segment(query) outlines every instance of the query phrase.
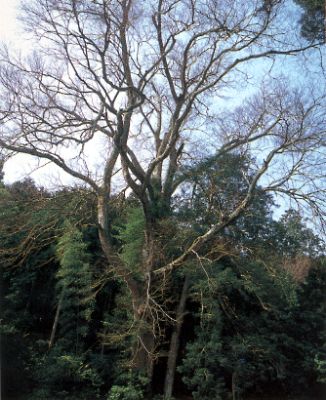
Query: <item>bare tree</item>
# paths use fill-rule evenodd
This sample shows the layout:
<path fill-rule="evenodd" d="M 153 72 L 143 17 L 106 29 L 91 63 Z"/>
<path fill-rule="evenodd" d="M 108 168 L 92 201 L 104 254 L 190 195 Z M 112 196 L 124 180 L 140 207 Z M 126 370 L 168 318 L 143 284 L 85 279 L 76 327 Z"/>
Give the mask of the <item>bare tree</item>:
<path fill-rule="evenodd" d="M 266 191 L 282 194 L 301 204 L 308 204 L 321 217 L 325 190 L 321 181 L 325 159 L 325 116 L 323 110 L 323 99 L 292 92 L 280 85 L 265 89 L 234 112 L 223 115 L 213 104 L 236 79 L 244 79 L 246 66 L 261 59 L 298 54 L 311 46 L 291 45 L 288 32 L 284 33 L 279 24 L 284 5 L 282 1 L 206 0 L 152 0 L 144 2 L 132 0 L 32 0 L 23 6 L 25 22 L 38 40 L 39 50 L 26 59 L 11 55 L 7 49 L 2 50 L 0 75 L 1 89 L 1 116 L 0 147 L 14 153 L 23 153 L 51 162 L 73 177 L 83 181 L 96 193 L 98 201 L 98 226 L 100 241 L 110 267 L 117 275 L 123 277 L 131 295 L 135 321 L 139 325 L 138 339 L 133 358 L 135 368 L 145 370 L 150 378 L 160 339 L 157 333 L 158 318 L 167 312 L 154 296 L 158 287 L 163 287 L 167 278 L 175 269 L 185 267 L 190 259 L 199 260 L 205 255 L 204 250 L 222 231 L 245 211 L 259 184 Z M 171 202 L 175 194 L 188 178 L 182 169 L 192 157 L 218 157 L 235 152 L 257 155 L 252 176 L 247 176 L 248 190 L 231 206 L 226 204 L 209 230 L 182 248 L 179 255 L 171 259 L 165 255 L 159 234 L 161 222 L 173 213 Z M 131 189 L 143 208 L 146 223 L 144 247 L 142 253 L 142 279 L 137 278 L 122 260 L 113 244 L 109 216 L 109 200 L 119 180 Z M 105 153 L 101 171 L 93 171 L 89 162 L 89 152 Z M 101 149 L 91 146 L 98 137 L 106 144 Z"/>

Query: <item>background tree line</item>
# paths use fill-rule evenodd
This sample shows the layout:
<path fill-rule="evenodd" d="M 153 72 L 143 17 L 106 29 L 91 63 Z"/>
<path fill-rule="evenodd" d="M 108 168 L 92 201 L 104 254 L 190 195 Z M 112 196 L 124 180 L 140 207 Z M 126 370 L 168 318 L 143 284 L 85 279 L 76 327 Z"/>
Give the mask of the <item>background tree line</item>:
<path fill-rule="evenodd" d="M 186 275 L 181 271 L 169 281 L 168 294 L 169 309 L 176 309 L 174 313 L 159 315 L 160 328 L 164 337 L 174 336 L 179 322 L 178 342 L 173 379 L 175 396 L 192 394 L 194 399 L 245 398 L 251 395 L 266 396 L 302 395 L 315 396 L 321 393 L 325 379 L 325 319 L 326 268 L 322 242 L 307 226 L 298 212 L 288 209 L 278 221 L 272 218 L 273 199 L 259 192 L 247 213 L 219 237 L 209 251 L 217 255 L 216 260 L 203 261 L 201 269 L 190 263 L 187 273 L 186 296 L 182 310 L 177 311 Z M 134 372 L 131 359 L 137 331 L 128 294 L 121 280 L 116 278 L 107 267 L 96 232 L 96 203 L 92 192 L 84 188 L 73 188 L 51 193 L 36 187 L 31 180 L 1 186 L 1 225 L 2 321 L 1 325 L 4 396 L 37 399 L 143 399 L 147 389 L 147 378 Z M 186 195 L 181 195 L 175 203 L 176 217 L 165 220 L 164 233 L 174 239 L 167 241 L 167 252 L 177 252 L 181 242 L 203 230 L 214 216 L 213 209 L 219 205 L 220 197 L 246 184 L 238 173 L 237 163 L 244 163 L 240 156 L 232 156 L 231 160 L 225 159 L 218 170 L 206 168 L 201 176 L 196 168 L 195 180 L 197 189 L 193 191 L 191 203 Z M 120 249 L 120 256 L 135 269 L 140 258 L 144 228 L 144 218 L 138 201 L 131 196 L 124 198 L 115 197 L 110 201 L 117 245 Z M 169 356 L 171 341 L 162 342 L 155 364 L 153 394 L 164 394 L 168 369 L 165 361 Z M 211 198 L 209 185 L 217 178 L 227 180 L 225 190 Z M 175 224 L 182 226 L 182 234 L 175 235 Z M 210 207 L 201 207 L 208 201 L 212 202 Z"/>

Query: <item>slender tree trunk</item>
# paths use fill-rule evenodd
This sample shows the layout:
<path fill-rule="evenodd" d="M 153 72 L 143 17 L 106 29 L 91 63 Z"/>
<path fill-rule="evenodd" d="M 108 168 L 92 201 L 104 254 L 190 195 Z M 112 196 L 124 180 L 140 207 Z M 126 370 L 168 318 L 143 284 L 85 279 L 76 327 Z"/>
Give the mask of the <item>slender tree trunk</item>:
<path fill-rule="evenodd" d="M 177 320 L 176 324 L 172 333 L 169 352 L 168 357 L 164 388 L 164 396 L 167 400 L 172 396 L 175 376 L 177 359 L 180 343 L 180 335 L 185 313 L 186 302 L 188 294 L 189 282 L 189 278 L 186 276 L 185 278 L 181 295 L 177 310 L 176 320 Z"/>
<path fill-rule="evenodd" d="M 141 310 L 147 306 L 145 301 L 139 305 L 138 310 L 141 312 L 134 312 L 135 318 L 139 325 L 135 345 L 133 349 L 132 362 L 133 371 L 143 374 L 148 379 L 148 383 L 145 388 L 144 399 L 152 399 L 153 379 L 153 375 L 155 359 L 156 340 L 154 328 L 151 320 L 146 311 L 142 315 Z"/>
<path fill-rule="evenodd" d="M 236 371 L 235 370 L 232 374 L 232 399 L 235 400 L 240 400 L 241 397 L 240 396 L 238 385 L 238 375 Z"/>
<path fill-rule="evenodd" d="M 59 318 L 62 307 L 64 296 L 64 290 L 62 290 L 57 307 L 55 315 L 54 322 L 52 328 L 51 334 L 49 342 L 49 349 L 51 349 L 54 343 L 54 341 L 56 333 L 59 320 Z"/>

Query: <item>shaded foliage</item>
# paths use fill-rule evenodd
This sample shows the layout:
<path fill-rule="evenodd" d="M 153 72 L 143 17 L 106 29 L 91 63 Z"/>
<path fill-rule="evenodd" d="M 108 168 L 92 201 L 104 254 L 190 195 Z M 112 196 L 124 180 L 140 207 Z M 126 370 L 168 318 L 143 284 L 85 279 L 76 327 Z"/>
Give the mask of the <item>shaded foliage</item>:
<path fill-rule="evenodd" d="M 59 399 L 142 399 L 146 390 L 147 379 L 132 372 L 132 351 L 137 331 L 129 294 L 121 280 L 112 277 L 99 248 L 92 194 L 79 188 L 49 194 L 29 181 L 1 187 L 0 215 L 2 300 L 2 361 L 6 366 L 2 376 L 6 382 L 5 395 L 21 395 L 25 398 L 36 399 L 54 398 Z M 191 391 L 194 399 L 224 399 L 231 393 L 236 396 L 252 393 L 272 393 L 275 388 L 281 393 L 295 393 L 325 382 L 325 332 L 324 328 L 326 281 L 326 272 L 321 241 L 306 224 L 298 212 L 290 209 L 277 221 L 272 218 L 273 200 L 259 190 L 246 214 L 207 244 L 201 263 L 190 265 L 188 270 L 191 283 L 188 301 L 190 330 L 182 341 L 178 361 L 178 376 L 184 383 L 183 391 Z M 165 252 L 156 256 L 168 258 L 176 254 L 193 233 L 217 218 L 221 218 L 218 205 L 222 201 L 238 201 L 231 194 L 236 190 L 241 197 L 241 187 L 246 185 L 245 174 L 249 173 L 244 160 L 232 158 L 196 171 L 194 181 L 189 180 L 190 199 L 186 192 L 173 207 L 173 214 L 161 221 L 157 237 Z M 144 215 L 132 198 L 122 201 L 112 198 L 111 219 L 115 234 L 113 239 L 120 255 L 136 274 L 139 267 L 144 240 Z M 169 299 L 161 313 L 176 309 L 183 276 L 181 271 L 172 276 L 165 289 Z M 307 274 L 297 281 L 286 261 L 309 259 Z M 161 319 L 160 328 L 169 337 L 170 327 L 167 319 Z M 50 349 L 49 343 L 58 309 L 58 322 Z M 164 361 L 167 344 L 163 344 L 160 350 Z M 223 250 L 224 257 L 215 260 L 214 256 Z M 238 171 L 232 178 L 232 165 Z"/>

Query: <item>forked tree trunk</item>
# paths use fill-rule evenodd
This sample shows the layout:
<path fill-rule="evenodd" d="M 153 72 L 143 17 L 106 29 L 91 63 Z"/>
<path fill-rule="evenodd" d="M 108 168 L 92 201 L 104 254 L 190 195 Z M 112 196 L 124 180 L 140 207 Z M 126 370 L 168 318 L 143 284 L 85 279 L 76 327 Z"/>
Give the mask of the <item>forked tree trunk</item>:
<path fill-rule="evenodd" d="M 189 279 L 186 275 L 184 282 L 180 299 L 177 310 L 176 318 L 177 322 L 172 333 L 169 352 L 168 356 L 167 367 L 164 386 L 164 398 L 168 399 L 172 397 L 173 390 L 175 377 L 176 367 L 177 358 L 180 344 L 180 335 L 185 313 L 186 302 L 188 294 L 189 283 Z"/>

